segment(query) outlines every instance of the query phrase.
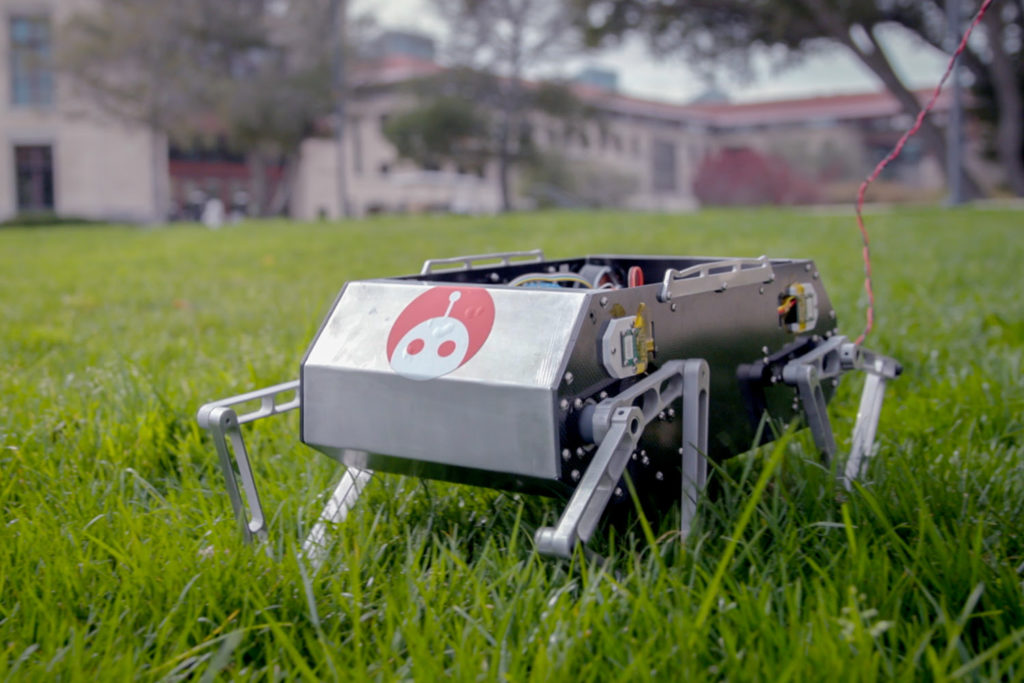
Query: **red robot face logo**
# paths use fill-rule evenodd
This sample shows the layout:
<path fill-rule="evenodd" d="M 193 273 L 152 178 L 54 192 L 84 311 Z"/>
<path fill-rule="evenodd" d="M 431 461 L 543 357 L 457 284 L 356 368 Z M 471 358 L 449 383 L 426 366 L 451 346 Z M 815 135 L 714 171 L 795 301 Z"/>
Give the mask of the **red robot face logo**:
<path fill-rule="evenodd" d="M 494 322 L 495 312 L 493 300 L 485 289 L 477 287 L 456 287 L 442 286 L 429 289 L 407 305 L 394 322 L 387 341 L 387 353 L 390 366 L 399 374 L 410 379 L 425 380 L 443 376 L 462 366 L 476 354 L 489 336 Z"/>

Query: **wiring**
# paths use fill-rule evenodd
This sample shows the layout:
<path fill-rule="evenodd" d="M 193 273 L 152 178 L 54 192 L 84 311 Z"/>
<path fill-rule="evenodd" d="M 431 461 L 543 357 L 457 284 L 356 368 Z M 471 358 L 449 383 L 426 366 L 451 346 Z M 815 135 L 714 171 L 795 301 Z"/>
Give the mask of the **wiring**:
<path fill-rule="evenodd" d="M 793 296 L 789 296 L 778 306 L 777 310 L 779 317 L 784 316 L 791 311 L 793 307 L 797 304 L 797 297 Z"/>
<path fill-rule="evenodd" d="M 643 286 L 644 282 L 643 270 L 638 266 L 633 265 L 629 268 L 627 277 L 628 281 L 628 287 L 636 287 Z"/>
<path fill-rule="evenodd" d="M 549 273 L 529 273 L 511 280 L 507 285 L 512 287 L 533 286 L 561 286 L 562 284 L 569 283 L 589 289 L 593 288 L 592 284 L 584 278 L 574 274 L 566 273 L 553 274 Z"/>
<path fill-rule="evenodd" d="M 917 133 L 921 127 L 926 116 L 934 107 L 945 83 L 952 71 L 956 61 L 966 48 L 968 40 L 972 32 L 980 22 L 993 0 L 985 0 L 965 32 L 958 46 L 951 56 L 946 69 L 925 107 L 919 112 L 913 124 L 900 138 L 889 153 L 880 161 L 858 189 L 855 214 L 862 241 L 862 255 L 864 263 L 865 279 L 864 287 L 868 297 L 868 304 L 865 316 L 865 329 L 856 340 L 855 344 L 860 345 L 871 332 L 874 326 L 874 308 L 875 300 L 872 283 L 872 273 L 870 255 L 870 242 L 863 218 L 862 211 L 868 186 L 877 179 L 886 166 L 900 155 L 908 139 Z"/>

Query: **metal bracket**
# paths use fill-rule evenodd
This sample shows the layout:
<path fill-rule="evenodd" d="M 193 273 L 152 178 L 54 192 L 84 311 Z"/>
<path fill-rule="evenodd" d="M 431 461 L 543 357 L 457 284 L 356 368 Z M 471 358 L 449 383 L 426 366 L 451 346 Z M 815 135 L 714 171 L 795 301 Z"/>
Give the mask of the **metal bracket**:
<path fill-rule="evenodd" d="M 867 373 L 853 434 L 853 439 L 843 478 L 848 489 L 862 471 L 873 452 L 876 431 L 887 381 L 896 378 L 903 370 L 896 360 L 864 349 L 839 334 L 819 344 L 812 350 L 786 364 L 782 369 L 782 379 L 788 384 L 797 388 L 806 419 L 817 447 L 828 463 L 837 450 L 821 385 L 822 381 L 837 378 L 850 370 L 860 370 Z"/>
<path fill-rule="evenodd" d="M 300 406 L 299 381 L 295 380 L 205 404 L 198 410 L 197 419 L 200 427 L 209 431 L 213 437 L 233 509 L 244 537 L 248 543 L 255 536 L 261 539 L 266 537 L 266 522 L 240 425 L 293 410 Z M 230 439 L 249 510 L 248 514 L 239 489 L 228 443 Z M 239 416 L 232 407 L 259 400 L 260 404 L 258 409 Z M 295 392 L 294 399 L 281 403 L 277 402 L 281 395 Z"/>
<path fill-rule="evenodd" d="M 582 411 L 580 424 L 582 435 L 600 445 L 555 527 L 541 527 L 534 536 L 540 553 L 570 558 L 577 542 L 586 543 L 591 537 L 646 426 L 682 395 L 683 401 L 683 427 L 681 452 L 683 469 L 682 493 L 683 533 L 688 532 L 695 512 L 697 495 L 706 482 L 707 465 L 704 455 L 707 450 L 707 433 L 709 370 L 706 361 L 698 359 L 672 361 L 619 394 Z"/>
<path fill-rule="evenodd" d="M 486 267 L 495 265 L 493 261 L 499 261 L 502 266 L 510 266 L 513 259 L 523 262 L 539 262 L 544 260 L 544 253 L 539 249 L 534 250 L 502 252 L 480 255 L 474 255 L 437 259 L 429 259 L 425 261 L 420 272 L 421 276 L 438 270 L 437 266 L 455 266 L 450 268 L 444 268 L 440 270 L 471 270 L 475 262 L 484 261 L 488 262 L 477 267 Z"/>
<path fill-rule="evenodd" d="M 738 259 L 718 260 L 696 265 L 680 270 L 670 268 L 665 271 L 662 287 L 657 298 L 664 303 L 678 297 L 711 291 L 723 291 L 731 287 L 772 282 L 775 278 L 773 267 L 764 255 L 756 259 Z"/>
<path fill-rule="evenodd" d="M 241 425 L 299 408 L 301 404 L 300 382 L 296 380 L 205 404 L 197 412 L 199 426 L 209 431 L 214 439 L 232 507 L 245 541 L 250 542 L 255 538 L 266 540 L 266 521 L 242 432 Z M 372 476 L 372 471 L 349 467 L 345 471 L 312 530 L 303 543 L 302 552 L 311 562 L 315 571 L 322 563 L 326 548 L 324 541 L 328 524 L 342 522 Z M 232 407 L 259 400 L 260 404 L 257 409 L 239 416 Z M 243 501 L 236 477 L 241 476 L 245 497 Z M 295 397 L 280 403 L 281 396 L 295 391 Z M 234 451 L 234 464 L 230 450 Z"/>

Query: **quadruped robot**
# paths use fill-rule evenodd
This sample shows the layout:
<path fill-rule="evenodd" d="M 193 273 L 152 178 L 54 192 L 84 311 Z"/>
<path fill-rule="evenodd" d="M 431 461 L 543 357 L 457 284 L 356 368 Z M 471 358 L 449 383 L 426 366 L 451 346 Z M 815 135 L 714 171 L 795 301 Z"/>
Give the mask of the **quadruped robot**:
<path fill-rule="evenodd" d="M 838 333 L 835 313 L 812 260 L 601 255 L 549 261 L 537 250 L 427 261 L 416 275 L 349 282 L 341 291 L 302 360 L 298 380 L 206 404 L 198 411 L 198 422 L 213 435 L 233 509 L 246 539 L 265 536 L 265 517 L 240 425 L 294 409 L 301 411 L 300 441 L 348 467 L 304 546 L 311 554 L 323 546 L 328 524 L 344 519 L 374 470 L 567 498 L 568 502 L 555 526 L 538 528 L 534 539 L 540 553 L 567 558 L 589 540 L 608 504 L 627 495 L 622 475 L 628 472 L 640 497 L 680 502 L 684 535 L 690 529 L 709 463 L 744 452 L 774 436 L 772 427 L 802 416 L 824 458 L 831 459 L 837 450 L 826 407 L 841 374 L 858 369 L 867 375 L 843 477 L 847 483 L 858 477 L 871 455 L 886 384 L 902 372 L 896 360 L 866 350 Z M 257 402 L 257 409 L 239 415 L 235 408 Z"/>

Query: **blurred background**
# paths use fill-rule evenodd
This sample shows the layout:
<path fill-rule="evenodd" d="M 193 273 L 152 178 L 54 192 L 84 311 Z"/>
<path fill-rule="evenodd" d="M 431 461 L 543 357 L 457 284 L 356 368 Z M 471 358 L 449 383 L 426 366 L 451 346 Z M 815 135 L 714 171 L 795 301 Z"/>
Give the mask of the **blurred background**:
<path fill-rule="evenodd" d="M 681 0 L 176 0 L 19 0 L 0 10 L 0 223 L 92 220 L 148 223 L 201 220 L 212 226 L 248 217 L 279 216 L 308 220 L 408 212 L 486 213 L 548 207 L 614 207 L 653 211 L 686 211 L 709 205 L 818 204 L 851 203 L 860 182 L 910 125 L 946 68 L 947 57 L 980 4 L 972 0 L 725 0 L 712 3 Z M 870 193 L 875 202 L 958 202 L 986 197 L 1024 196 L 1024 133 L 1024 1 L 996 0 L 982 21 L 929 119 Z"/>

